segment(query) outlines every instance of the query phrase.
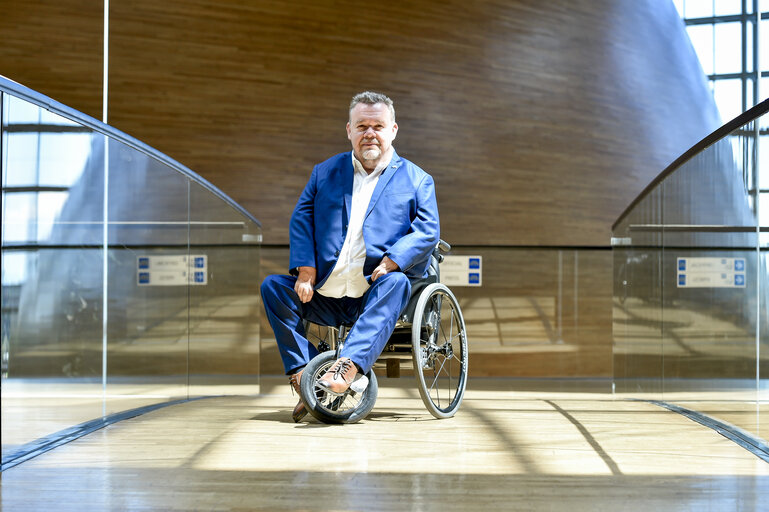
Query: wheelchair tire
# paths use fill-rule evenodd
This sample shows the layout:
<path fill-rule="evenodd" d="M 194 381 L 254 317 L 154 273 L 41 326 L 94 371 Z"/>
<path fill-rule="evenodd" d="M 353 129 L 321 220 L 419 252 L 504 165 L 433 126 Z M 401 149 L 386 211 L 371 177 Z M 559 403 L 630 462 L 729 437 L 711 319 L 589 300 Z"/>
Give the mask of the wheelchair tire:
<path fill-rule="evenodd" d="M 314 357 L 305 368 L 301 378 L 300 389 L 301 398 L 307 409 L 315 418 L 324 423 L 355 423 L 366 417 L 374 407 L 378 393 L 378 383 L 372 370 L 365 375 L 370 380 L 367 387 L 362 393 L 356 393 L 351 390 L 340 396 L 333 395 L 316 384 L 336 360 L 335 351 L 326 351 Z"/>
<path fill-rule="evenodd" d="M 437 419 L 453 417 L 461 404 L 466 386 L 468 363 L 467 335 L 464 320 L 455 296 L 446 286 L 439 282 L 428 286 L 421 292 L 417 304 L 412 325 L 412 336 L 414 372 L 422 399 L 429 412 Z"/>

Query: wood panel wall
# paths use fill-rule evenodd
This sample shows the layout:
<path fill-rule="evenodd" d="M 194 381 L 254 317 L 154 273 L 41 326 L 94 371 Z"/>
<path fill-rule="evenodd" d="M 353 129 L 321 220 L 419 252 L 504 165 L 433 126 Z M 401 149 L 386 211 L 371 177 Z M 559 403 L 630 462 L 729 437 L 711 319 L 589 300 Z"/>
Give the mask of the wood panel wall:
<path fill-rule="evenodd" d="M 551 279 L 532 279 L 553 274 L 552 255 L 511 257 L 493 249 L 508 246 L 609 246 L 611 225 L 624 208 L 665 166 L 720 123 L 703 74 L 672 3 L 665 0 L 484 0 L 422 0 L 365 5 L 349 0 L 134 0 L 110 3 L 109 123 L 189 166 L 263 221 L 265 243 L 276 246 L 265 254 L 267 267 L 280 272 L 290 212 L 314 164 L 349 148 L 345 130 L 349 97 L 364 89 L 380 90 L 394 98 L 400 130 L 395 145 L 400 154 L 423 167 L 436 178 L 443 237 L 453 244 L 489 248 L 483 291 L 458 290 L 474 321 L 470 336 L 474 375 L 557 376 L 611 376 L 611 290 L 601 252 L 591 264 L 580 259 L 580 291 L 567 306 L 580 315 L 560 346 L 537 332 L 550 323 L 557 294 Z M 0 73 L 99 119 L 102 102 L 102 3 L 83 0 L 0 0 Z M 281 372 L 268 329 L 263 329 L 262 372 Z M 519 303 L 546 309 L 541 319 L 529 322 Z M 508 307 L 512 319 L 488 322 L 489 310 Z"/>
<path fill-rule="evenodd" d="M 379 5 L 370 13 L 351 0 L 242 1 L 238 0 L 135 0 L 111 3 L 110 21 L 109 118 L 113 125 L 177 159 L 216 185 L 263 221 L 266 244 L 286 244 L 290 212 L 313 164 L 350 147 L 344 131 L 349 97 L 363 89 L 386 91 L 395 100 L 400 131 L 395 148 L 436 176 L 444 237 L 457 245 L 608 245 L 611 225 L 621 211 L 663 167 L 718 124 L 714 103 L 672 3 L 662 0 L 618 1 L 614 0 L 502 0 L 498 1 L 430 0 Z M 102 6 L 85 0 L 33 0 L 0 7 L 0 73 L 100 119 L 101 115 Z"/>

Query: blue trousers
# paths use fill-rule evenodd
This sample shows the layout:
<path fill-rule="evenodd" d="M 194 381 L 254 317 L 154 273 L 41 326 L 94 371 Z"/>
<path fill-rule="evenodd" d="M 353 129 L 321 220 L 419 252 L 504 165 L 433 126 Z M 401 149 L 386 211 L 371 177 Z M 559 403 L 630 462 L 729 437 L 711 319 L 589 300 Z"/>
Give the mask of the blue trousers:
<path fill-rule="evenodd" d="M 269 275 L 261 285 L 261 294 L 267 317 L 275 335 L 282 360 L 287 374 L 307 364 L 319 351 L 307 340 L 303 320 L 307 320 L 318 325 L 335 326 L 342 324 L 354 324 L 350 330 L 340 355 L 349 358 L 365 372 L 369 371 L 384 348 L 393 331 L 400 314 L 409 301 L 411 287 L 408 277 L 400 272 L 391 272 L 377 279 L 361 298 L 329 298 L 315 292 L 309 302 L 303 304 L 294 290 L 296 277 L 287 275 Z"/>

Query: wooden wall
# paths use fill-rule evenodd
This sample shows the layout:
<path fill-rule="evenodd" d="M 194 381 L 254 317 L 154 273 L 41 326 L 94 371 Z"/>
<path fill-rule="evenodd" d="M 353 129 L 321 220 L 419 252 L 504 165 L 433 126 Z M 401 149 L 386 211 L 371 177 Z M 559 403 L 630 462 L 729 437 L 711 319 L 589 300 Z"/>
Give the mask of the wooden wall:
<path fill-rule="evenodd" d="M 444 237 L 457 245 L 608 245 L 611 222 L 662 168 L 717 125 L 717 115 L 703 76 L 672 3 L 662 0 L 624 1 L 609 0 L 497 1 L 432 0 L 378 5 L 374 11 L 362 15 L 360 3 L 349 1 L 133 0 L 110 3 L 109 123 L 181 161 L 223 190 L 263 222 L 266 244 L 286 244 L 289 212 L 313 164 L 350 147 L 344 132 L 348 99 L 361 89 L 381 90 L 394 97 L 400 128 L 396 149 L 435 175 Z M 102 3 L 82 0 L 31 0 L 1 7 L 0 73 L 100 119 L 101 115 Z"/>
<path fill-rule="evenodd" d="M 385 92 L 395 100 L 400 130 L 395 145 L 400 154 L 422 166 L 436 178 L 444 239 L 485 256 L 484 289 L 457 291 L 469 311 L 473 375 L 560 376 L 606 377 L 612 374 L 610 251 L 578 256 L 546 247 L 609 247 L 611 225 L 624 208 L 665 166 L 720 123 L 702 71 L 672 3 L 665 0 L 485 0 L 423 0 L 365 5 L 347 0 L 136 0 L 110 3 L 109 123 L 189 166 L 262 220 L 265 238 L 264 269 L 283 272 L 289 215 L 313 164 L 349 148 L 345 130 L 349 97 L 365 88 Z M 29 0 L 0 6 L 0 73 L 95 117 L 102 118 L 102 3 L 83 0 Z M 554 280 L 555 258 L 573 258 L 580 289 L 565 299 Z M 281 372 L 269 328 L 262 329 L 262 373 Z M 563 318 L 563 340 L 552 337 L 554 303 L 575 313 Z"/>

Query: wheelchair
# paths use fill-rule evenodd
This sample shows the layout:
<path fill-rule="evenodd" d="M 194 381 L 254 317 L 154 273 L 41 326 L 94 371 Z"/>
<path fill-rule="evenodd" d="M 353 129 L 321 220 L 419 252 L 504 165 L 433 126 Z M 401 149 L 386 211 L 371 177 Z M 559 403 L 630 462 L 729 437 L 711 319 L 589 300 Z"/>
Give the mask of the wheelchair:
<path fill-rule="evenodd" d="M 304 325 L 309 339 L 316 344 L 320 353 L 305 367 L 300 386 L 300 396 L 307 409 L 315 418 L 324 423 L 354 423 L 366 417 L 374 407 L 378 392 L 378 384 L 374 369 L 385 368 L 387 377 L 400 377 L 401 368 L 413 370 L 420 395 L 428 411 L 437 419 L 452 417 L 460 407 L 465 391 L 468 367 L 467 335 L 464 320 L 458 302 L 450 289 L 440 282 L 440 265 L 451 246 L 441 239 L 433 251 L 427 277 L 413 281 L 410 300 L 400 317 L 390 338 L 371 371 L 363 375 L 358 375 L 346 393 L 334 394 L 316 384 L 338 358 L 351 325 L 331 326 Z"/>

